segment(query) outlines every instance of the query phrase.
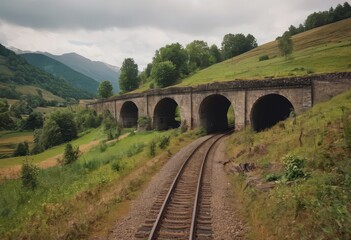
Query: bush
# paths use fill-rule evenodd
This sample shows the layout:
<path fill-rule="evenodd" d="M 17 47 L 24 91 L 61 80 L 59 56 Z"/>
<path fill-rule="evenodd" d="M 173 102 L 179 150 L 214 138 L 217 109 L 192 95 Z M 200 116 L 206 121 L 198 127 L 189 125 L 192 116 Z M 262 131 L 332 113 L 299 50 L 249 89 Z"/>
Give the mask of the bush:
<path fill-rule="evenodd" d="M 38 182 L 37 181 L 37 177 L 39 170 L 39 168 L 35 165 L 30 162 L 26 159 L 23 163 L 21 173 L 22 185 L 25 189 L 34 190 L 37 186 Z"/>
<path fill-rule="evenodd" d="M 150 141 L 149 148 L 149 155 L 150 157 L 154 157 L 156 154 L 156 143 L 157 142 L 153 141 L 151 143 Z"/>
<path fill-rule="evenodd" d="M 161 141 L 160 139 L 159 147 L 162 149 L 164 149 L 169 145 L 170 141 L 170 137 L 168 136 L 162 136 Z"/>
<path fill-rule="evenodd" d="M 107 139 L 110 140 L 114 139 L 119 137 L 121 133 L 121 127 L 117 124 L 116 120 L 112 117 L 110 113 L 105 113 L 104 115 L 103 124 L 102 122 L 104 130 L 107 135 Z"/>
<path fill-rule="evenodd" d="M 99 144 L 99 148 L 100 152 L 105 152 L 108 146 L 107 147 L 106 141 L 101 141 Z"/>
<path fill-rule="evenodd" d="M 19 156 L 25 156 L 29 154 L 29 147 L 27 142 L 25 141 L 20 143 L 19 143 L 16 148 L 16 149 L 13 154 L 14 157 Z"/>
<path fill-rule="evenodd" d="M 126 153 L 128 158 L 129 157 L 130 157 L 135 155 L 139 153 L 143 150 L 145 145 L 143 144 L 145 143 L 137 143 L 135 144 L 134 144 L 128 149 Z"/>
<path fill-rule="evenodd" d="M 262 55 L 260 56 L 259 57 L 259 61 L 262 61 L 269 60 L 269 56 L 267 55 Z"/>
<path fill-rule="evenodd" d="M 138 124 L 139 128 L 141 128 L 147 130 L 151 128 L 151 118 L 150 118 L 146 116 L 142 116 L 138 118 Z"/>
<path fill-rule="evenodd" d="M 63 163 L 64 164 L 66 165 L 71 163 L 77 160 L 79 156 L 79 148 L 78 146 L 75 150 L 73 147 L 70 143 L 68 143 L 65 148 L 64 154 Z"/>
<path fill-rule="evenodd" d="M 200 127 L 196 129 L 195 134 L 200 137 L 203 136 L 207 135 L 207 131 L 204 127 Z"/>
<path fill-rule="evenodd" d="M 304 173 L 303 169 L 305 165 L 305 159 L 303 159 L 297 156 L 288 154 L 288 155 L 283 158 L 283 161 L 285 165 L 285 171 L 286 169 L 285 177 L 288 181 L 297 180 L 295 179 L 304 178 L 308 176 Z"/>
<path fill-rule="evenodd" d="M 123 169 L 122 168 L 122 167 L 120 163 L 118 162 L 116 162 L 111 165 L 112 170 L 116 171 L 117 172 L 118 172 Z"/>

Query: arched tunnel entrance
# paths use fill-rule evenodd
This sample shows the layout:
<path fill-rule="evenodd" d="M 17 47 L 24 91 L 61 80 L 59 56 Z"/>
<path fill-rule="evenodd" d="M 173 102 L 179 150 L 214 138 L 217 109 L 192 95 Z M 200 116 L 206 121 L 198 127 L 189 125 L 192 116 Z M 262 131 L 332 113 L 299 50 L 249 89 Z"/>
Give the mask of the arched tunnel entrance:
<path fill-rule="evenodd" d="M 170 98 L 164 98 L 157 103 L 154 112 L 153 120 L 154 128 L 157 130 L 166 130 L 172 128 L 178 128 L 180 125 L 180 115 L 178 105 L 176 101 Z"/>
<path fill-rule="evenodd" d="M 200 105 L 199 111 L 200 121 L 201 126 L 205 128 L 208 133 L 220 132 L 228 130 L 229 127 L 228 118 L 232 119 L 231 124 L 234 124 L 234 113 L 233 108 L 230 108 L 231 102 L 225 97 L 216 93 L 215 95 L 211 95 L 205 98 Z M 227 111 L 230 110 L 230 112 Z"/>
<path fill-rule="evenodd" d="M 254 131 L 261 131 L 267 128 L 271 127 L 280 121 L 284 120 L 289 117 L 290 113 L 293 109 L 293 106 L 290 101 L 286 98 L 280 95 L 276 94 L 269 94 L 258 99 L 254 104 L 251 111 L 251 125 Z"/>
<path fill-rule="evenodd" d="M 121 117 L 121 122 L 123 127 L 126 128 L 137 127 L 138 117 L 138 109 L 136 105 L 136 104 L 131 101 L 126 101 L 122 106 L 120 115 Z"/>

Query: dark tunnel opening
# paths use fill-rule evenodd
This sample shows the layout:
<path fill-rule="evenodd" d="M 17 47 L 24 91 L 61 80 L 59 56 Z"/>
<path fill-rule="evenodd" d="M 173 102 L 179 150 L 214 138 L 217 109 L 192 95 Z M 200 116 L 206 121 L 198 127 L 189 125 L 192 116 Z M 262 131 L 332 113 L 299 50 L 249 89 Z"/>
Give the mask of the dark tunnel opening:
<path fill-rule="evenodd" d="M 207 97 L 203 100 L 201 104 L 199 109 L 200 123 L 202 127 L 204 127 L 207 133 L 223 132 L 229 129 L 228 119 L 228 115 L 234 116 L 234 113 L 228 114 L 229 107 L 231 106 L 231 102 L 225 97 L 221 95 L 216 94 Z M 232 107 L 230 111 L 233 111 Z"/>
<path fill-rule="evenodd" d="M 160 101 L 157 104 L 154 111 L 154 119 L 153 117 L 154 124 L 154 128 L 157 130 L 167 130 L 171 128 L 177 128 L 180 126 L 179 107 L 177 112 L 177 109 L 178 105 L 175 100 L 174 100 L 170 98 L 165 98 Z"/>
<path fill-rule="evenodd" d="M 261 131 L 265 129 L 269 128 L 273 126 L 280 121 L 284 120 L 289 117 L 290 113 L 293 109 L 293 107 L 289 100 L 282 96 L 277 94 L 271 94 L 264 96 L 257 100 L 253 106 L 251 112 L 251 125 L 254 131 Z"/>
<path fill-rule="evenodd" d="M 121 109 L 121 119 L 122 125 L 124 128 L 128 128 L 137 127 L 138 117 L 138 109 L 134 102 L 128 101 L 124 103 Z"/>

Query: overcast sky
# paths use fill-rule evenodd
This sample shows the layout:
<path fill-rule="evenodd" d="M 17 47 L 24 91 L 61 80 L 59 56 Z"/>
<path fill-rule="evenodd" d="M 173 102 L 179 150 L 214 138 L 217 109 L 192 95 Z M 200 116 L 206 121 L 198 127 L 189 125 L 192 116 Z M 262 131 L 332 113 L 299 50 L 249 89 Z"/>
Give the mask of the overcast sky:
<path fill-rule="evenodd" d="M 92 60 L 103 61 L 113 65 L 120 66 L 125 58 L 131 57 L 135 60 L 141 70 L 151 61 L 156 50 L 168 44 L 179 42 L 184 46 L 194 40 L 205 40 L 209 45 L 216 44 L 220 47 L 224 35 L 228 33 L 250 33 L 256 37 L 259 45 L 273 40 L 284 32 L 292 24 L 296 26 L 304 21 L 309 14 L 315 11 L 327 10 L 346 0 L 208 0 L 93 0 L 0 0 L 0 43 L 24 50 L 49 52 L 53 54 L 61 54 L 71 52 L 75 52 Z"/>

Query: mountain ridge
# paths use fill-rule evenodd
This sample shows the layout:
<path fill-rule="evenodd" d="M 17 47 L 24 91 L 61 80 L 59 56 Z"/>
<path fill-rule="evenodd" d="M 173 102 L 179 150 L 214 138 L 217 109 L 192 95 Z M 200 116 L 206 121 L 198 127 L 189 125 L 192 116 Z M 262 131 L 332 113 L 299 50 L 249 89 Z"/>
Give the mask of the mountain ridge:
<path fill-rule="evenodd" d="M 25 53 L 20 55 L 25 58 L 28 62 L 57 77 L 63 78 L 70 83 L 75 86 L 81 89 L 96 95 L 99 84 L 97 81 L 81 73 L 74 70 L 58 61 L 40 53 Z"/>

